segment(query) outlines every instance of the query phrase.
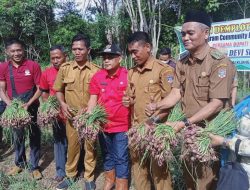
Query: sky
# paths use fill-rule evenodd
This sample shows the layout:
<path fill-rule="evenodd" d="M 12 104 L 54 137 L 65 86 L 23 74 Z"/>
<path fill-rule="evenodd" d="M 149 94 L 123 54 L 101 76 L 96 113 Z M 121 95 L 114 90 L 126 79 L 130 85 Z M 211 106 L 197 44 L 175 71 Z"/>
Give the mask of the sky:
<path fill-rule="evenodd" d="M 82 10 L 84 10 L 85 9 L 87 5 L 91 0 L 75 0 L 75 2 L 79 5 L 79 9 Z"/>
<path fill-rule="evenodd" d="M 78 6 L 78 9 L 84 11 L 84 10 L 88 4 L 89 3 L 91 3 L 91 0 L 74 0 Z M 56 0 L 57 3 L 58 1 L 58 3 L 66 1 L 67 0 Z"/>

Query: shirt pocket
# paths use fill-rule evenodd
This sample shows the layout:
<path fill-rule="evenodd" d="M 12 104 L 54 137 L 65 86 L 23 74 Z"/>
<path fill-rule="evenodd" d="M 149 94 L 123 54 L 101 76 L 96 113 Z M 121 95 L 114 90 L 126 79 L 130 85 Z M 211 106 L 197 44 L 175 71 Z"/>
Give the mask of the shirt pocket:
<path fill-rule="evenodd" d="M 207 76 L 199 76 L 198 79 L 196 86 L 197 88 L 197 99 L 206 101 L 209 100 L 209 77 Z"/>
<path fill-rule="evenodd" d="M 73 78 L 65 78 L 63 82 L 65 85 L 65 90 L 74 90 L 75 88 L 74 81 L 76 80 Z"/>
<path fill-rule="evenodd" d="M 105 94 L 107 90 L 106 91 L 106 86 L 102 85 L 100 89 L 100 92 L 101 94 Z"/>
<path fill-rule="evenodd" d="M 117 99 L 119 100 L 123 98 L 122 97 L 126 94 L 127 86 L 124 84 L 119 84 L 116 88 Z"/>
<path fill-rule="evenodd" d="M 117 84 L 117 91 L 120 92 L 125 92 L 127 88 L 127 86 L 128 86 L 126 82 L 120 81 L 122 82 L 119 82 L 118 86 Z"/>
<path fill-rule="evenodd" d="M 160 89 L 161 89 L 159 84 L 157 83 L 150 83 L 145 87 L 144 88 L 144 92 L 147 93 L 156 93 L 160 91 Z"/>

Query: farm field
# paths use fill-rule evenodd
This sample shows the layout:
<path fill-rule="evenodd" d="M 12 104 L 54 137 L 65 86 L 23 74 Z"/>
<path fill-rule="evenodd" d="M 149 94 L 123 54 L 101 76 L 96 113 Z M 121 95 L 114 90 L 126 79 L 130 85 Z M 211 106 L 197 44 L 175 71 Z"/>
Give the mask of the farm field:
<path fill-rule="evenodd" d="M 54 190 L 58 183 L 52 180 L 55 174 L 55 165 L 53 153 L 53 149 L 50 130 L 46 130 L 43 134 L 43 138 L 41 155 L 40 164 L 41 170 L 43 177 L 41 180 L 37 181 L 33 180 L 28 170 L 26 170 L 14 177 L 10 177 L 6 175 L 7 171 L 13 166 L 14 156 L 13 148 L 11 147 L 10 143 L 5 143 L 0 146 L 0 190 Z M 103 186 L 104 182 L 104 175 L 102 167 L 102 162 L 99 147 L 98 150 L 98 161 L 96 171 L 96 190 L 101 190 Z M 69 190 L 76 190 L 83 189 L 83 185 L 84 181 L 82 176 L 80 176 L 79 179 Z M 29 156 L 29 147 L 26 151 L 27 158 Z M 131 184 L 130 190 L 134 190 Z M 27 146 L 28 147 L 28 143 Z"/>

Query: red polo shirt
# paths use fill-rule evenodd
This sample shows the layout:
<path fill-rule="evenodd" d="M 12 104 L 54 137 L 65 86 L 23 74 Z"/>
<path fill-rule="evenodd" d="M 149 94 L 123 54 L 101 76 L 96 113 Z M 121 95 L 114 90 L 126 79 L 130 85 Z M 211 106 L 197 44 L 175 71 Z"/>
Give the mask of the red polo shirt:
<path fill-rule="evenodd" d="M 56 78 L 58 71 L 54 66 L 51 66 L 43 71 L 41 77 L 40 82 L 40 86 L 39 86 L 41 91 L 45 91 L 45 92 L 49 93 L 50 96 L 54 96 L 56 93 L 56 92 L 53 88 L 54 82 Z M 66 122 L 66 118 L 64 116 L 62 112 L 62 110 L 60 110 L 60 113 L 58 119 L 60 119 L 65 122 Z"/>
<path fill-rule="evenodd" d="M 45 91 L 49 93 L 51 95 L 49 96 L 53 96 L 57 93 L 56 92 L 53 88 L 54 82 L 56 78 L 58 71 L 54 66 L 52 66 L 48 68 L 43 71 L 41 76 L 40 83 L 40 89 L 43 91 Z"/>
<path fill-rule="evenodd" d="M 25 59 L 22 64 L 18 67 L 13 66 L 13 72 L 15 87 L 18 94 L 21 94 L 26 92 L 32 89 L 34 85 L 39 85 L 40 81 L 41 71 L 40 65 L 36 62 L 29 60 Z M 12 89 L 11 85 L 9 69 L 8 65 L 12 63 L 9 61 L 2 64 L 0 64 L 0 79 L 1 81 L 5 81 L 7 86 L 7 92 L 9 97 L 12 98 Z"/>
<path fill-rule="evenodd" d="M 130 118 L 129 109 L 122 104 L 122 98 L 127 87 L 128 81 L 128 72 L 125 68 L 121 67 L 117 70 L 116 74 L 110 77 L 105 69 L 98 71 L 92 78 L 90 84 L 89 91 L 91 95 L 98 95 L 98 100 L 105 108 L 108 115 L 108 123 L 104 127 L 104 131 L 109 133 L 122 132 L 127 132 L 130 124 L 129 119 Z"/>

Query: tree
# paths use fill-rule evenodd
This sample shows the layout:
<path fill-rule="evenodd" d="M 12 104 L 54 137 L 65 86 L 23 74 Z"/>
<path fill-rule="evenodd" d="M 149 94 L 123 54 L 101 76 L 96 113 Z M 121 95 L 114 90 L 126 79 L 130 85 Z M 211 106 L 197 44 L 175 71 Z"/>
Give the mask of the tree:
<path fill-rule="evenodd" d="M 116 40 L 119 35 L 119 20 L 118 13 L 120 9 L 120 0 L 93 0 L 94 6 L 89 7 L 89 10 L 93 11 L 92 12 L 92 14 L 97 14 L 97 23 L 98 21 L 98 20 L 102 20 L 105 24 L 104 30 L 106 35 L 106 39 L 109 44 L 113 44 L 111 43 Z"/>
<path fill-rule="evenodd" d="M 9 37 L 17 37 L 21 39 L 26 43 L 27 47 L 26 52 L 27 50 L 27 57 L 33 59 L 38 60 L 42 59 L 41 55 L 47 50 L 50 45 L 49 23 L 53 20 L 54 16 L 53 11 L 54 0 L 35 0 L 31 1 L 27 0 L 18 0 L 14 1 L 2 0 L 0 6 L 0 18 L 2 22 L 0 27 L 0 31 L 2 44 L 5 39 Z M 2 49 L 4 48 L 2 45 Z"/>
<path fill-rule="evenodd" d="M 152 42 L 153 47 L 152 52 L 153 55 L 156 55 L 158 48 L 161 31 L 162 17 L 162 13 L 161 13 L 164 7 L 168 7 L 170 3 L 170 0 L 164 0 L 166 1 L 158 0 L 139 0 L 133 1 L 127 0 L 123 0 L 123 3 L 127 11 L 131 21 L 131 28 L 132 32 L 139 31 L 143 31 L 147 32 L 151 36 Z"/>

